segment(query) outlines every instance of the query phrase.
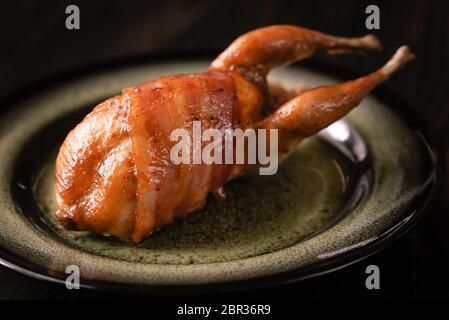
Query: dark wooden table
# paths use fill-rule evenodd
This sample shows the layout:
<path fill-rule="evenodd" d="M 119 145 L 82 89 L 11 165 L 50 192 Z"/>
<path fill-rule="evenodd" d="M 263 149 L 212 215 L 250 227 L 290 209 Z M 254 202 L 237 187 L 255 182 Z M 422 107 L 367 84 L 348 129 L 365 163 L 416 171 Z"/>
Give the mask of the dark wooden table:
<path fill-rule="evenodd" d="M 71 68 L 136 55 L 166 52 L 219 52 L 237 35 L 256 27 L 272 24 L 295 24 L 339 35 L 352 36 L 365 34 L 366 5 L 373 4 L 380 6 L 381 28 L 373 32 L 383 41 L 385 51 L 371 56 L 330 56 L 319 54 L 312 60 L 329 62 L 361 74 L 370 71 L 382 64 L 400 44 L 410 44 L 418 59 L 398 76 L 387 82 L 386 87 L 408 102 L 411 112 L 417 112 L 427 124 L 432 137 L 445 154 L 445 175 L 449 172 L 449 27 L 449 2 L 445 1 L 322 1 L 240 1 L 232 4 L 228 1 L 166 1 L 162 3 L 113 1 L 82 1 L 41 1 L 15 1 L 3 5 L 0 22 L 0 38 L 3 42 L 0 56 L 0 97 L 4 97 L 23 86 Z M 328 275 L 294 284 L 254 291 L 212 295 L 203 298 L 224 300 L 231 297 L 280 298 L 449 298 L 449 187 L 447 181 L 429 213 L 414 229 L 386 249 L 364 261 Z M 0 299 L 103 299 L 123 297 L 115 294 L 85 290 L 69 291 L 60 286 L 31 279 L 0 267 Z M 381 290 L 369 291 L 365 289 L 365 266 L 376 263 L 381 269 Z M 73 3 L 79 5 L 81 12 L 81 29 L 76 31 L 65 29 L 65 6 Z"/>

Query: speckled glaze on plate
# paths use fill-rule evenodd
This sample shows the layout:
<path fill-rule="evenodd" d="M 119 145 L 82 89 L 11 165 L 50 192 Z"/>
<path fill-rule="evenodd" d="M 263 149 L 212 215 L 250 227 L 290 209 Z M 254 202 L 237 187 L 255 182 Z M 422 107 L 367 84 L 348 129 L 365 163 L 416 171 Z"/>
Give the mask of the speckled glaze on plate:
<path fill-rule="evenodd" d="M 53 218 L 54 204 L 52 195 L 54 163 L 58 148 L 67 133 L 97 103 L 120 92 L 122 88 L 149 80 L 162 75 L 206 70 L 207 61 L 151 61 L 73 76 L 47 86 L 31 96 L 24 92 L 22 98 L 7 106 L 8 111 L 0 118 L 0 248 L 0 263 L 34 277 L 55 281 L 65 279 L 65 267 L 74 264 L 80 267 L 82 285 L 89 287 L 124 288 L 168 290 L 220 289 L 301 279 L 335 269 L 369 255 L 409 228 L 428 205 L 436 184 L 436 158 L 422 134 L 392 111 L 396 106 L 371 96 L 345 118 L 299 145 L 297 151 L 281 166 L 277 175 L 247 177 L 227 184 L 229 199 L 221 204 L 210 198 L 206 208 L 156 233 L 138 246 L 85 232 L 70 232 L 63 230 Z M 335 83 L 338 79 L 316 71 L 293 67 L 275 71 L 272 77 L 290 86 L 301 83 L 310 86 Z"/>

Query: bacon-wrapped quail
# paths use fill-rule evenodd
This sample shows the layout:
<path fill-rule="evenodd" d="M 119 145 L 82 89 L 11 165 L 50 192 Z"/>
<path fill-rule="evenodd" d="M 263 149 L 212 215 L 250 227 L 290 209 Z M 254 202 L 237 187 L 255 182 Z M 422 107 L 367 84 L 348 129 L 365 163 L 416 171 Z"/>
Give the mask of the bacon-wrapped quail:
<path fill-rule="evenodd" d="M 204 206 L 208 193 L 224 198 L 224 184 L 232 178 L 247 173 L 251 167 L 239 164 L 174 164 L 170 157 L 170 151 L 176 142 L 169 138 L 175 128 L 185 128 L 190 133 L 193 121 L 200 121 L 203 128 L 215 128 L 222 131 L 235 128 L 277 129 L 279 140 L 278 148 L 281 159 L 302 139 L 314 134 L 342 117 L 353 108 L 375 87 L 414 57 L 407 47 L 401 47 L 387 64 L 377 71 L 358 79 L 331 86 L 293 91 L 268 83 L 266 77 L 270 69 L 311 56 L 316 50 L 323 49 L 332 53 L 380 50 L 378 39 L 370 35 L 359 38 L 340 38 L 293 26 L 271 26 L 250 32 L 240 37 L 213 61 L 206 73 L 176 75 L 157 79 L 135 87 L 124 89 L 121 95 L 111 98 L 100 104 L 69 133 L 57 157 L 55 193 L 57 208 L 56 216 L 67 229 L 89 230 L 99 233 L 112 235 L 138 244 L 154 231 Z"/>

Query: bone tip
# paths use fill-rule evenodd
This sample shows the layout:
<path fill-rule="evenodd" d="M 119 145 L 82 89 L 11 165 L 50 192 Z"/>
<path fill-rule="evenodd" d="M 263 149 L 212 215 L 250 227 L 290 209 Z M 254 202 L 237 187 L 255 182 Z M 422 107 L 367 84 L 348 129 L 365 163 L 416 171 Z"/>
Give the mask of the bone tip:
<path fill-rule="evenodd" d="M 415 59 L 415 56 L 408 46 L 404 45 L 399 48 L 398 49 L 392 59 L 393 60 L 395 60 L 401 63 L 401 64 L 405 64 Z"/>
<path fill-rule="evenodd" d="M 362 37 L 362 40 L 367 49 L 371 50 L 375 50 L 378 51 L 382 50 L 382 46 L 380 40 L 375 36 L 371 34 L 365 35 L 367 36 Z"/>
<path fill-rule="evenodd" d="M 404 45 L 397 49 L 395 53 L 382 69 L 383 73 L 389 76 L 390 75 L 395 72 L 402 68 L 415 58 L 415 56 L 411 51 L 409 47 Z"/>

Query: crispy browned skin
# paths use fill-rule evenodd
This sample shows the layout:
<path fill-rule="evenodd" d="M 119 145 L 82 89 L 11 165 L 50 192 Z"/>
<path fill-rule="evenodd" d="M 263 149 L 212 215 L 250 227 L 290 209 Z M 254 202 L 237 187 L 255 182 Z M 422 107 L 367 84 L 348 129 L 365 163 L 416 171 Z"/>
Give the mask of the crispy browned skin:
<path fill-rule="evenodd" d="M 204 206 L 209 192 L 220 198 L 224 197 L 223 185 L 230 179 L 247 171 L 247 167 L 241 165 L 173 164 L 170 160 L 170 149 L 176 143 L 169 140 L 171 131 L 181 127 L 191 131 L 193 119 L 201 121 L 202 129 L 215 128 L 222 130 L 229 128 L 275 128 L 280 130 L 279 152 L 284 156 L 302 139 L 315 133 L 339 119 L 352 109 L 373 89 L 413 57 L 407 47 L 401 47 L 389 62 L 381 69 L 364 77 L 337 85 L 305 90 L 285 90 L 279 85 L 267 85 L 266 76 L 271 68 L 310 56 L 319 48 L 335 53 L 347 51 L 367 51 L 380 49 L 380 44 L 372 35 L 359 38 L 339 38 L 292 26 L 273 26 L 252 31 L 240 37 L 214 61 L 206 73 L 179 75 L 160 78 L 141 85 L 123 90 L 122 94 L 100 104 L 79 124 L 70 132 L 61 148 L 57 159 L 55 194 L 58 209 L 55 215 L 67 229 L 91 230 L 98 233 L 113 235 L 137 244 L 154 231 Z"/>

